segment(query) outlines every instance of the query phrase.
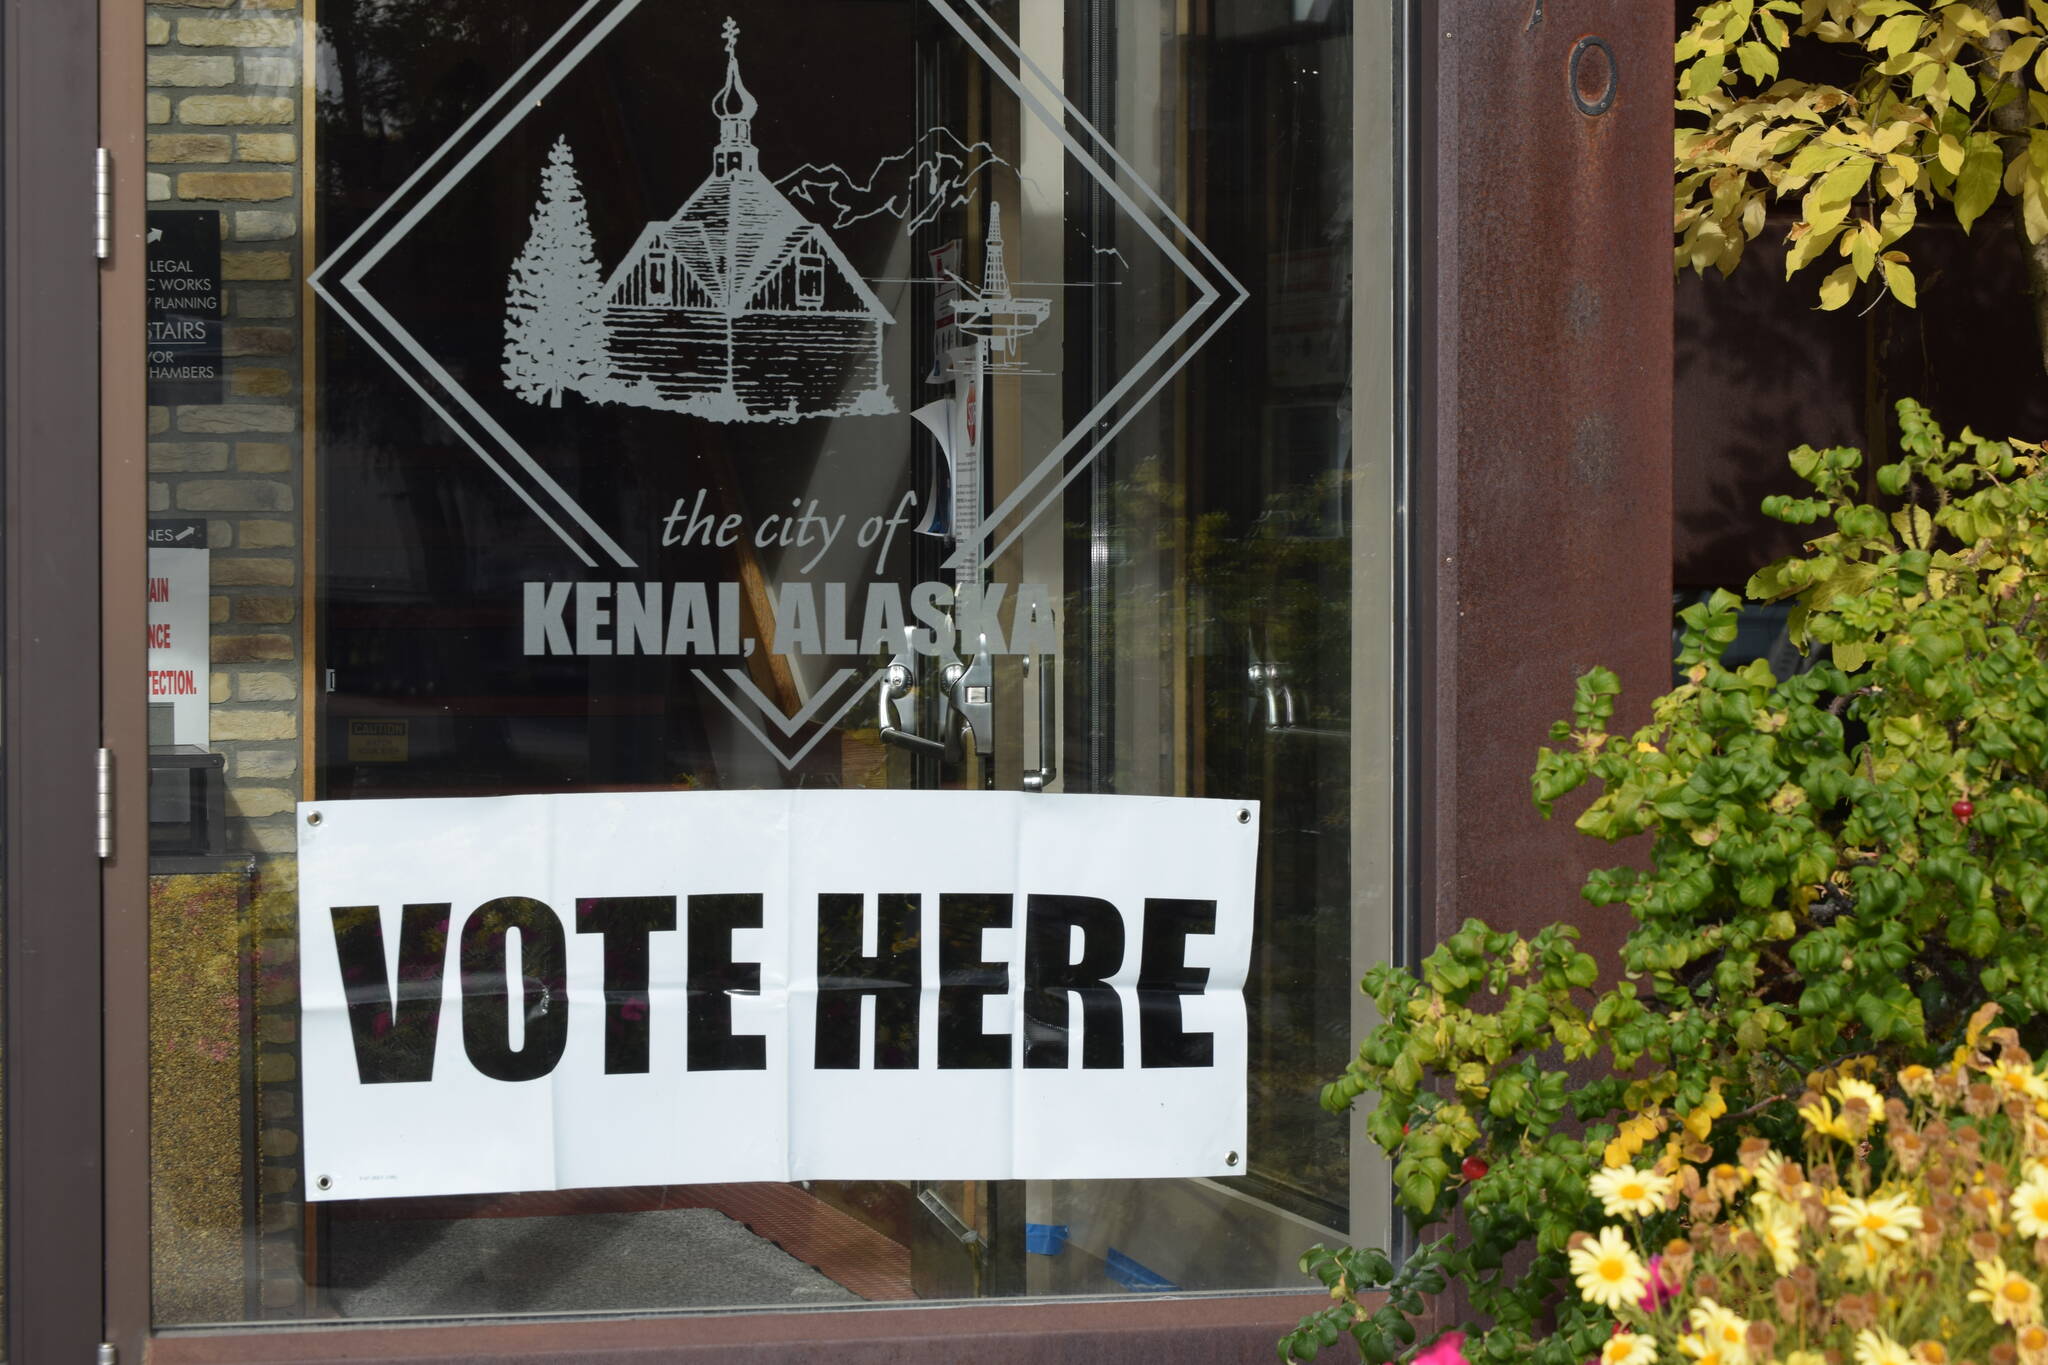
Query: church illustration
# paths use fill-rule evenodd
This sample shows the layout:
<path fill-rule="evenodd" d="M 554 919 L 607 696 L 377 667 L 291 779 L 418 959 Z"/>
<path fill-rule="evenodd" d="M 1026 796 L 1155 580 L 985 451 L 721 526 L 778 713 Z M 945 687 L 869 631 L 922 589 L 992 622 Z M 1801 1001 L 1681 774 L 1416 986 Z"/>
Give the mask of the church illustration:
<path fill-rule="evenodd" d="M 584 390 L 603 400 L 682 411 L 721 421 L 768 421 L 897 411 L 883 380 L 883 331 L 894 319 L 825 230 L 807 219 L 761 171 L 751 127 L 758 103 L 742 81 L 737 54 L 738 26 L 728 17 L 723 33 L 728 58 L 725 82 L 711 103 L 720 128 L 710 174 L 671 219 L 650 223 L 602 287 L 601 306 L 607 373 Z"/>

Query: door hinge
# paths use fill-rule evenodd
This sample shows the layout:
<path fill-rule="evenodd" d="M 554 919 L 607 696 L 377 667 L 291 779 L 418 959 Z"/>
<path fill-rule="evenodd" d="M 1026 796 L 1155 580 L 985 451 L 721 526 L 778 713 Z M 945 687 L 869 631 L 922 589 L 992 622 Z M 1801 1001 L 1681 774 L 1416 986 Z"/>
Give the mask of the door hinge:
<path fill-rule="evenodd" d="M 118 1365 L 118 1350 L 113 1344 L 104 1342 L 99 1344 L 97 1348 L 95 1365 Z"/>
<path fill-rule="evenodd" d="M 114 805 L 113 754 L 110 749 L 101 746 L 96 752 L 96 830 L 97 856 L 102 860 L 110 859 L 114 852 Z"/>
<path fill-rule="evenodd" d="M 107 260 L 111 257 L 112 237 L 113 180 L 111 154 L 106 147 L 96 148 L 94 175 L 94 240 L 96 260 Z"/>

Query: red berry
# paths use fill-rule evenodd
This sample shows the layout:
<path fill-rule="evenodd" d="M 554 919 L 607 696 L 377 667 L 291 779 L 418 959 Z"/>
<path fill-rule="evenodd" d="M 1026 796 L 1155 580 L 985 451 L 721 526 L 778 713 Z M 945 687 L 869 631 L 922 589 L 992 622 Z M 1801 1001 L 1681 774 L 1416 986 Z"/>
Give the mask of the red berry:
<path fill-rule="evenodd" d="M 1485 1161 L 1475 1156 L 1467 1156 L 1461 1164 L 1461 1173 L 1466 1181 L 1475 1181 L 1488 1174 L 1489 1166 Z"/>
<path fill-rule="evenodd" d="M 1952 804 L 1951 811 L 1954 817 L 1959 821 L 1966 823 L 1970 821 L 1974 815 L 1975 809 L 1973 803 L 1967 799 L 1960 799 Z"/>

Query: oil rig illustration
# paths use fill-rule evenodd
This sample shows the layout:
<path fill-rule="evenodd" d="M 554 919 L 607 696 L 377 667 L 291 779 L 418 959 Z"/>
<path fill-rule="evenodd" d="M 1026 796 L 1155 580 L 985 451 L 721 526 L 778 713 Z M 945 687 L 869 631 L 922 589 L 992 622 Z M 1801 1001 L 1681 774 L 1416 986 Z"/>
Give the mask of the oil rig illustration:
<path fill-rule="evenodd" d="M 963 297 L 952 306 L 960 332 L 987 344 L 987 370 L 991 373 L 1023 373 L 1022 341 L 1045 321 L 1051 310 L 1051 299 L 1014 296 L 1007 269 L 999 203 L 991 201 L 989 224 L 985 245 L 984 282 L 979 292 L 962 282 Z"/>

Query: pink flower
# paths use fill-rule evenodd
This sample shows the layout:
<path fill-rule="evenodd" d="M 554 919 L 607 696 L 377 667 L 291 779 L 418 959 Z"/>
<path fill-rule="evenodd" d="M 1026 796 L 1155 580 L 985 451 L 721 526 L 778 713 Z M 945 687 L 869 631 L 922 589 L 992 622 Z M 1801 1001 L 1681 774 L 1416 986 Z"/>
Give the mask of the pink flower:
<path fill-rule="evenodd" d="M 1645 1312 L 1656 1312 L 1677 1295 L 1679 1285 L 1662 1272 L 1662 1254 L 1652 1255 L 1648 1263 L 1648 1283 L 1638 1306 Z M 1621 1330 L 1617 1324 L 1617 1331 Z"/>
<path fill-rule="evenodd" d="M 1462 1353 L 1463 1332 L 1453 1331 L 1444 1335 L 1416 1356 L 1413 1365 L 1470 1365 Z"/>

